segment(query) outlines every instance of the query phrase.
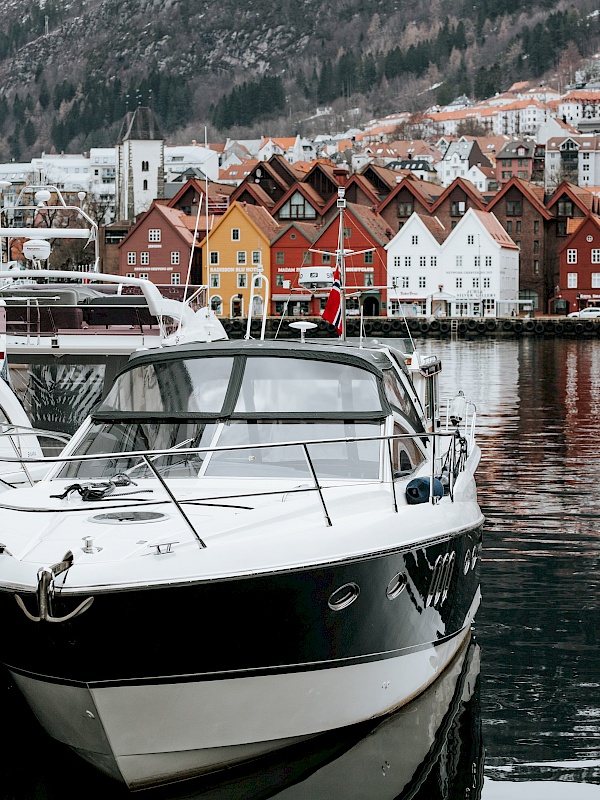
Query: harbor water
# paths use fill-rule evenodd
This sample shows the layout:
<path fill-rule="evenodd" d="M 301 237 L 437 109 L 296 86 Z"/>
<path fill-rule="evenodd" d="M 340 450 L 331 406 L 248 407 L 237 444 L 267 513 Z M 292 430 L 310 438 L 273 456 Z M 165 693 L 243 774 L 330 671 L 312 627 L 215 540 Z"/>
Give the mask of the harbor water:
<path fill-rule="evenodd" d="M 451 339 L 420 339 L 419 347 L 442 358 L 441 393 L 449 397 L 460 389 L 477 405 L 479 442 L 483 453 L 478 475 L 479 499 L 486 518 L 482 572 L 482 601 L 472 638 L 443 677 L 420 698 L 395 715 L 351 730 L 326 735 L 261 762 L 176 787 L 141 794 L 149 798 L 197 798 L 201 800 L 237 800 L 274 797 L 280 800 L 329 800 L 334 798 L 424 800 L 600 800 L 600 498 L 600 343 L 598 339 L 505 338 Z M 40 798 L 122 798 L 130 795 L 45 735 L 4 673 L 0 690 L 5 731 L 0 786 L 0 800 L 32 800 Z"/>

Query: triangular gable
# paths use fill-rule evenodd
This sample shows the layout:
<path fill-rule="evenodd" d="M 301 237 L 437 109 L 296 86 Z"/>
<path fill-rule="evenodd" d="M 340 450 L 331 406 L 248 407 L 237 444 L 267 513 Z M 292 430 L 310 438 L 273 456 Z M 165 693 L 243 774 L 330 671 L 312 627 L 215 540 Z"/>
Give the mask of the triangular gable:
<path fill-rule="evenodd" d="M 552 216 L 548 210 L 539 200 L 535 195 L 532 187 L 535 185 L 516 177 L 512 177 L 493 198 L 487 207 L 487 211 L 491 211 L 507 193 L 511 188 L 516 187 L 527 199 L 545 219 L 550 219 Z"/>
<path fill-rule="evenodd" d="M 589 212 L 596 212 L 598 209 L 598 198 L 586 190 L 581 191 L 581 187 L 576 186 L 564 180 L 557 188 L 547 204 L 548 211 L 565 195 L 585 214 Z"/>
<path fill-rule="evenodd" d="M 379 213 L 390 204 L 393 200 L 403 189 L 407 189 L 424 208 L 431 211 L 435 202 L 444 191 L 442 187 L 436 184 L 421 180 L 412 174 L 402 179 L 382 202 L 378 208 Z"/>
<path fill-rule="evenodd" d="M 467 181 L 460 177 L 456 177 L 453 181 L 443 192 L 433 204 L 430 210 L 434 211 L 458 188 L 462 189 L 478 207 L 481 211 L 485 209 L 485 200 L 483 196 L 474 186 L 471 182 Z"/>
<path fill-rule="evenodd" d="M 451 231 L 446 239 L 446 243 L 450 243 L 454 237 L 461 235 L 463 229 L 469 220 L 474 219 L 481 230 L 500 247 L 502 247 L 512 250 L 519 250 L 519 248 L 505 230 L 499 221 L 492 212 L 470 208 Z"/>
<path fill-rule="evenodd" d="M 428 217 L 414 212 L 390 241 L 386 244 L 385 248 L 389 251 L 393 249 L 398 240 L 404 239 L 408 236 L 415 234 L 410 232 L 416 230 L 425 235 L 432 240 L 435 245 L 440 246 L 447 237 L 449 233 L 437 218 Z"/>
<path fill-rule="evenodd" d="M 299 233 L 307 243 L 312 244 L 319 237 L 322 232 L 322 227 L 308 223 L 301 223 L 294 221 L 282 228 L 282 229 L 271 242 L 271 246 L 272 246 L 292 229 L 298 231 Z"/>
<path fill-rule="evenodd" d="M 310 184 L 305 184 L 300 182 L 293 185 L 288 191 L 272 208 L 271 212 L 274 216 L 279 213 L 281 209 L 294 195 L 299 193 L 314 209 L 317 216 L 321 216 L 325 205 L 325 201 Z"/>
<path fill-rule="evenodd" d="M 593 213 L 589 213 L 584 217 L 573 220 L 569 220 L 569 222 L 573 222 L 578 224 L 572 226 L 571 230 L 567 229 L 567 238 L 563 244 L 558 248 L 557 253 L 559 256 L 565 249 L 573 247 L 573 240 L 575 235 L 585 230 L 585 228 L 592 228 L 599 232 L 600 232 L 600 217 Z"/>
<path fill-rule="evenodd" d="M 215 220 L 215 224 L 211 231 L 212 237 L 221 225 L 226 225 L 230 215 L 235 216 L 240 213 L 244 215 L 257 234 L 265 239 L 270 243 L 271 241 L 279 231 L 280 226 L 271 216 L 268 211 L 261 206 L 251 205 L 245 205 L 235 200 L 229 207 L 226 212 Z M 206 237 L 200 242 L 200 246 L 204 246 L 206 242 Z"/>
<path fill-rule="evenodd" d="M 270 196 L 261 186 L 254 183 L 243 181 L 231 195 L 231 201 L 244 202 L 265 207 L 272 210 L 276 203 L 275 199 Z"/>
<path fill-rule="evenodd" d="M 182 218 L 188 216 L 177 209 L 171 208 L 154 200 L 149 209 L 145 212 L 123 240 L 117 245 L 118 249 L 124 246 L 139 230 L 148 220 L 152 216 L 156 215 L 160 217 L 162 224 L 167 224 L 177 235 L 186 247 L 190 248 L 194 244 L 198 246 L 198 241 L 194 243 L 193 232 L 195 228 L 195 224 L 189 227 Z M 198 230 L 204 232 L 206 231 L 207 219 L 204 215 L 200 220 L 204 220 L 204 227 L 200 226 Z"/>

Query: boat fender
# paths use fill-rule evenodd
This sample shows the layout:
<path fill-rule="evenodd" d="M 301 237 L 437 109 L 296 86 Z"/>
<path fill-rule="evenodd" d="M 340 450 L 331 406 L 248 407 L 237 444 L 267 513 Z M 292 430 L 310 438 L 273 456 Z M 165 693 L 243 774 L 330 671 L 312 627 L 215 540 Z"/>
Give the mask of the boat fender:
<path fill-rule="evenodd" d="M 430 478 L 423 477 L 413 479 L 407 484 L 406 491 L 406 498 L 409 505 L 427 503 L 430 497 Z M 433 482 L 433 496 L 440 498 L 444 496 L 444 488 L 442 483 L 436 477 Z"/>

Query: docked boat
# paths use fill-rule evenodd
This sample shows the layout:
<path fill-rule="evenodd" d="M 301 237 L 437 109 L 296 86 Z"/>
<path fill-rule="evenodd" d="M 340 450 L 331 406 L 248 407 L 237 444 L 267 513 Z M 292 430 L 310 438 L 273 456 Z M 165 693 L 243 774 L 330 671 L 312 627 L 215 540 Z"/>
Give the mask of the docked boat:
<path fill-rule="evenodd" d="M 443 672 L 467 637 L 479 602 L 479 561 L 483 518 L 477 502 L 474 475 L 480 453 L 474 437 L 475 409 L 460 395 L 444 416 L 437 407 L 439 361 L 374 343 L 245 340 L 186 343 L 133 353 L 101 404 L 71 440 L 46 478 L 32 487 L 7 491 L 1 496 L 0 601 L 4 632 L 1 656 L 43 726 L 52 735 L 131 788 L 141 788 L 213 770 L 274 751 L 320 733 L 384 715 L 416 697 Z"/>

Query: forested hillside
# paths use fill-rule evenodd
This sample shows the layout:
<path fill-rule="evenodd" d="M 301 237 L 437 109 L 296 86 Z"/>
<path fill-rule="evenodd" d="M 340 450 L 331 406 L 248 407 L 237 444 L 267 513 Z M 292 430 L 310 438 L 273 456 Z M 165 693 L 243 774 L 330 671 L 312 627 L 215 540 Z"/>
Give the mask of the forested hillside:
<path fill-rule="evenodd" d="M 581 60 L 600 50 L 600 15 L 591 0 L 576 0 L 568 5 L 547 0 L 532 5 L 521 0 L 433 1 L 419 6 L 407 0 L 331 0 L 327 4 L 313 0 L 248 0 L 242 9 L 236 0 L 49 0 L 0 0 L 3 27 L 0 35 L 0 160 L 29 158 L 43 150 L 80 151 L 113 144 L 125 111 L 139 104 L 151 105 L 170 141 L 187 141 L 208 127 L 210 138 L 251 136 L 261 132 L 282 135 L 335 129 L 399 110 L 417 111 L 436 102 L 445 104 L 461 93 L 479 99 L 505 89 L 515 80 L 545 79 L 561 90 L 573 79 Z M 310 119 L 324 106 L 333 108 L 331 118 L 319 117 L 318 126 Z"/>

